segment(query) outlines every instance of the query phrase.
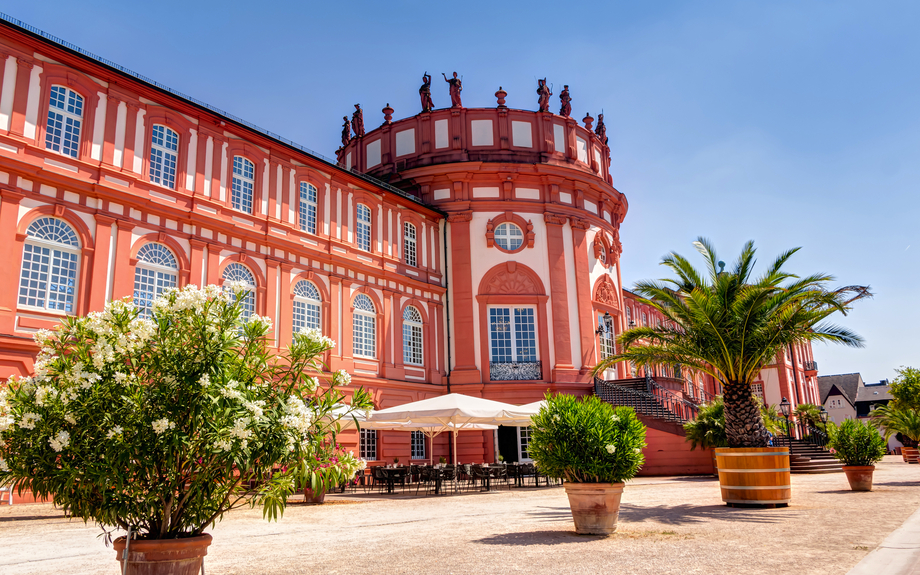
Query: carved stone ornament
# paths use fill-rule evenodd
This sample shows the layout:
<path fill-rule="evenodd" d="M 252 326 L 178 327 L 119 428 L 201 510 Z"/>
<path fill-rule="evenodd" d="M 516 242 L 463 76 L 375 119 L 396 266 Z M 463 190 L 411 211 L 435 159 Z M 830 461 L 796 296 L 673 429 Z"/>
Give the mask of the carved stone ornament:
<path fill-rule="evenodd" d="M 590 223 L 586 220 L 574 217 L 569 218 L 572 228 L 586 230 L 590 228 Z"/>
<path fill-rule="evenodd" d="M 605 275 L 596 289 L 594 300 L 599 303 L 609 306 L 613 308 L 619 309 L 617 291 L 615 286 L 609 276 Z"/>
<path fill-rule="evenodd" d="M 519 270 L 515 269 L 514 271 L 503 270 L 492 277 L 483 289 L 483 295 L 543 295 L 542 290 L 535 283 L 531 277 Z"/>
<path fill-rule="evenodd" d="M 563 226 L 566 221 L 566 216 L 545 212 L 544 215 L 544 219 L 546 224 Z"/>
<path fill-rule="evenodd" d="M 453 223 L 470 222 L 472 219 L 472 211 L 466 211 L 464 212 L 458 212 L 450 214 L 447 219 L 448 223 Z"/>
<path fill-rule="evenodd" d="M 486 235 L 487 247 L 492 248 L 494 245 L 494 224 L 492 219 L 489 219 L 486 225 Z"/>

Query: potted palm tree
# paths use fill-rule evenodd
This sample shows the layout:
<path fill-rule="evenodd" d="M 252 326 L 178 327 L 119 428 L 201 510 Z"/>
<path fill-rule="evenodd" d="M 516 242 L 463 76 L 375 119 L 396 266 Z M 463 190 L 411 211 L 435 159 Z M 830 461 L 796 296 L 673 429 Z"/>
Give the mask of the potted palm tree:
<path fill-rule="evenodd" d="M 768 447 L 770 436 L 751 388 L 761 370 L 788 346 L 805 341 L 824 341 L 859 347 L 863 340 L 850 330 L 823 321 L 838 312 L 846 313 L 855 301 L 871 295 L 867 287 L 853 286 L 831 289 L 826 285 L 834 279 L 821 273 L 800 278 L 782 268 L 798 248 L 787 251 L 774 260 L 759 277 L 754 277 L 755 251 L 752 241 L 746 244 L 733 267 L 726 272 L 710 242 L 700 237 L 694 244 L 705 260 L 707 270 L 700 272 L 683 256 L 673 253 L 663 258 L 662 264 L 671 269 L 676 277 L 638 283 L 635 290 L 642 297 L 641 302 L 658 310 L 667 320 L 659 326 L 640 326 L 625 331 L 618 339 L 620 351 L 601 362 L 594 370 L 598 373 L 618 362 L 630 361 L 643 366 L 659 366 L 682 364 L 709 374 L 720 382 L 723 390 L 727 448 L 716 448 L 724 501 L 729 504 L 759 504 L 758 499 L 769 506 L 788 498 L 788 490 L 777 484 L 765 489 L 731 491 L 727 482 L 739 479 L 743 474 L 721 472 L 724 467 L 740 459 L 753 463 L 761 456 L 765 468 L 788 468 L 788 450 Z"/>
<path fill-rule="evenodd" d="M 838 426 L 831 424 L 827 426 L 829 437 L 828 445 L 835 457 L 843 462 L 843 468 L 852 491 L 871 491 L 873 475 L 875 464 L 882 459 L 887 452 L 887 441 L 881 435 L 875 425 L 852 419 L 847 419 Z"/>
<path fill-rule="evenodd" d="M 541 475 L 563 479 L 577 533 L 607 535 L 616 531 L 621 496 L 625 482 L 635 477 L 644 462 L 645 428 L 631 407 L 614 407 L 594 396 L 579 398 L 569 395 L 547 396 L 546 404 L 532 419 L 529 452 Z"/>
<path fill-rule="evenodd" d="M 279 355 L 272 350 L 269 318 L 242 316 L 242 302 L 252 295 L 239 289 L 189 286 L 168 292 L 153 303 L 152 316 L 146 319 L 130 301 L 113 301 L 101 312 L 63 320 L 58 330 L 38 332 L 35 339 L 41 347 L 33 376 L 13 380 L 0 394 L 0 484 L 13 481 L 20 491 L 29 489 L 36 497 L 51 499 L 72 516 L 97 523 L 110 536 L 117 528 L 128 533 L 114 541 L 123 573 L 199 573 L 212 537 L 204 531 L 239 505 L 262 504 L 265 518 L 278 519 L 290 494 L 309 485 L 318 487 L 316 469 L 335 467 L 352 476 L 361 463 L 353 455 L 331 459 L 338 422 L 331 410 L 345 399 L 341 388 L 351 382 L 347 372 L 338 372 L 322 387 L 319 357 L 335 344 L 317 332 L 299 333 L 293 344 Z M 371 408 L 369 394 L 359 389 L 352 394 L 352 409 Z"/>
<path fill-rule="evenodd" d="M 871 420 L 885 431 L 886 440 L 893 435 L 898 434 L 915 445 L 920 441 L 920 410 L 908 407 L 900 407 L 889 404 L 875 409 L 870 416 Z M 905 445 L 902 450 L 908 463 L 918 463 L 917 447 L 908 447 L 904 441 Z"/>
<path fill-rule="evenodd" d="M 895 370 L 898 375 L 891 383 L 889 391 L 893 399 L 888 405 L 888 409 L 897 410 L 899 421 L 894 424 L 893 428 L 903 426 L 909 431 L 905 433 L 896 428 L 890 435 L 896 435 L 903 445 L 902 450 L 903 457 L 906 462 L 916 464 L 920 455 L 918 448 L 918 439 L 916 430 L 911 429 L 915 426 L 908 421 L 911 417 L 904 418 L 909 410 L 920 411 L 920 369 L 912 367 L 902 367 Z M 880 422 L 887 417 L 887 410 L 877 411 L 876 420 Z"/>

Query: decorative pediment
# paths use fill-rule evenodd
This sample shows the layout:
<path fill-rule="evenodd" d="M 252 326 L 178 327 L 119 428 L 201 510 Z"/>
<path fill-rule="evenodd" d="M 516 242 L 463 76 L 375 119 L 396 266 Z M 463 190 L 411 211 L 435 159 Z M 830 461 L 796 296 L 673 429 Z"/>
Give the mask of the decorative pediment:
<path fill-rule="evenodd" d="M 482 286 L 481 295 L 545 295 L 542 285 L 532 277 L 530 273 L 513 262 L 506 262 L 505 266 L 499 269 L 487 279 Z"/>
<path fill-rule="evenodd" d="M 613 308 L 619 308 L 619 300 L 616 287 L 615 285 L 608 275 L 604 275 L 596 287 L 594 299 L 596 302 L 604 304 Z"/>

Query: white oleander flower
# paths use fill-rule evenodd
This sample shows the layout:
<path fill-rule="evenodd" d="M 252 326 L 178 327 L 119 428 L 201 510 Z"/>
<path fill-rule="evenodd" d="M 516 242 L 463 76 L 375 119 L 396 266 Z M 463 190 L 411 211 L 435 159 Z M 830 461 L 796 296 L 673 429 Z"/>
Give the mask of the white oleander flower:
<path fill-rule="evenodd" d="M 24 414 L 18 424 L 22 428 L 31 430 L 34 429 L 36 422 L 42 419 L 41 415 L 30 412 Z"/>
<path fill-rule="evenodd" d="M 4 472 L 8 472 L 11 470 L 10 469 L 5 459 L 1 458 L 0 459 L 0 471 Z"/>
<path fill-rule="evenodd" d="M 246 418 L 235 420 L 234 426 L 229 432 L 231 436 L 244 440 L 248 439 L 252 434 L 253 432 L 247 428 L 250 421 Z"/>
<path fill-rule="evenodd" d="M 616 448 L 615 447 L 613 444 L 609 444 L 606 446 L 606 450 L 609 454 L 613 454 L 614 453 Z"/>
<path fill-rule="evenodd" d="M 635 447 L 634 452 L 638 454 L 641 453 L 641 449 L 637 448 L 636 449 Z"/>
<path fill-rule="evenodd" d="M 123 430 L 124 429 L 120 426 L 115 425 L 112 429 L 111 429 L 107 432 L 106 437 L 107 439 L 111 439 L 117 435 L 118 435 L 122 434 Z"/>
<path fill-rule="evenodd" d="M 70 434 L 66 431 L 61 431 L 53 438 L 49 438 L 49 444 L 55 452 L 60 452 L 69 445 L 70 438 Z"/>
<path fill-rule="evenodd" d="M 305 385 L 308 392 L 313 393 L 318 389 L 319 383 L 317 378 L 310 376 L 305 379 Z"/>
<path fill-rule="evenodd" d="M 334 374 L 334 378 L 336 382 L 340 385 L 349 385 L 351 382 L 351 375 L 347 373 L 344 369 L 340 369 Z"/>
<path fill-rule="evenodd" d="M 70 413 L 66 413 L 68 414 L 65 414 L 64 418 L 66 422 L 72 425 L 76 425 L 76 420 L 74 416 Z"/>
<path fill-rule="evenodd" d="M 222 439 L 215 442 L 214 446 L 217 450 L 225 452 L 231 451 L 232 447 L 232 442 L 226 439 Z"/>
<path fill-rule="evenodd" d="M 5 416 L 0 416 L 0 433 L 1 433 L 9 429 L 15 422 L 14 417 L 7 415 Z"/>
<path fill-rule="evenodd" d="M 220 388 L 219 392 L 223 397 L 235 399 L 242 399 L 242 394 L 239 390 L 228 387 Z"/>
<path fill-rule="evenodd" d="M 154 430 L 158 435 L 163 433 L 168 429 L 175 429 L 175 423 L 171 422 L 166 418 L 162 418 L 153 422 L 152 426 Z"/>
<path fill-rule="evenodd" d="M 117 383 L 122 384 L 127 380 L 127 374 L 121 372 L 117 372 L 114 374 L 114 378 Z"/>
<path fill-rule="evenodd" d="M 204 387 L 208 387 L 209 386 L 211 382 L 210 377 L 208 374 L 203 374 L 200 378 L 198 383 Z"/>

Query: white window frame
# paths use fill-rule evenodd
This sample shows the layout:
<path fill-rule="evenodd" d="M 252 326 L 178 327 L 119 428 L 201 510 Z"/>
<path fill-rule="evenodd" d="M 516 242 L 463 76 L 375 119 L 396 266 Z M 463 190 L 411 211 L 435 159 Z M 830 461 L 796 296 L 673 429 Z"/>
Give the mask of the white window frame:
<path fill-rule="evenodd" d="M 598 313 L 598 327 L 605 328 L 599 335 L 599 349 L 602 361 L 615 353 L 614 339 L 615 335 L 613 324 L 613 317 L 611 316 L 609 321 L 605 321 L 603 313 Z"/>
<path fill-rule="evenodd" d="M 410 439 L 410 459 L 415 460 L 422 460 L 427 459 L 427 450 L 425 434 L 421 431 L 412 429 Z"/>
<path fill-rule="evenodd" d="M 18 307 L 41 310 L 68 315 L 74 314 L 79 293 L 80 277 L 80 261 L 82 253 L 79 237 L 72 225 L 61 219 L 48 216 L 41 216 L 32 222 L 27 229 L 21 261 L 19 278 Z M 53 240 L 30 234 L 38 231 L 59 231 L 68 237 L 66 242 Z M 26 254 L 31 254 L 29 263 L 34 264 L 36 255 L 41 258 L 38 262 L 39 268 L 26 270 Z M 62 293 L 60 286 L 64 286 L 63 299 L 52 298 L 54 295 Z M 54 278 L 66 278 L 69 282 L 52 282 Z M 72 270 L 66 268 L 64 264 L 72 264 Z M 61 226 L 46 230 L 45 226 Z M 34 299 L 38 305 L 27 302 Z M 37 292 L 30 296 L 31 289 Z M 30 277 L 24 277 L 28 270 Z M 48 268 L 43 273 L 40 268 Z M 23 286 L 24 281 L 30 285 Z"/>
<path fill-rule="evenodd" d="M 422 317 L 419 311 L 413 306 L 410 305 L 405 308 L 403 315 L 403 344 L 404 364 L 420 366 L 424 365 L 424 353 L 423 326 Z"/>
<path fill-rule="evenodd" d="M 520 462 L 532 462 L 533 460 L 529 456 L 529 449 L 528 449 L 530 441 L 531 429 L 528 425 L 524 427 L 517 427 L 517 438 L 518 460 Z"/>
<path fill-rule="evenodd" d="M 495 229 L 493 233 L 493 240 L 496 246 L 507 251 L 515 251 L 524 243 L 524 232 L 518 225 L 513 222 L 501 222 Z M 512 228 L 519 233 L 511 232 Z"/>
<path fill-rule="evenodd" d="M 353 301 L 353 355 L 356 357 L 362 357 L 376 359 L 376 324 L 377 314 L 376 307 L 370 297 L 365 294 L 357 294 Z M 359 305 L 359 301 L 362 302 L 366 300 L 371 309 L 369 310 Z"/>
<path fill-rule="evenodd" d="M 141 247 L 137 255 L 138 262 L 135 270 L 133 302 L 139 308 L 141 317 L 149 318 L 152 314 L 152 301 L 168 289 L 178 287 L 178 265 L 176 255 L 166 246 L 156 242 L 148 242 Z M 139 299 L 139 295 L 146 296 Z"/>
<path fill-rule="evenodd" d="M 251 316 L 256 313 L 256 282 L 254 273 L 248 267 L 241 263 L 237 262 L 232 262 L 223 270 L 222 277 L 226 286 L 226 282 L 240 282 L 249 291 L 243 302 L 241 318 L 244 322 L 249 320 Z M 243 272 L 249 276 L 244 275 Z"/>
<path fill-rule="evenodd" d="M 417 267 L 417 230 L 415 225 L 409 222 L 404 222 L 404 250 L 405 262 L 407 266 Z"/>
<path fill-rule="evenodd" d="M 299 198 L 300 202 L 299 206 L 300 230 L 312 234 L 316 235 L 317 225 L 317 206 L 318 190 L 313 184 L 301 180 L 300 185 Z"/>
<path fill-rule="evenodd" d="M 360 458 L 367 461 L 374 461 L 378 460 L 378 435 L 376 429 L 361 429 L 359 439 L 359 450 Z"/>
<path fill-rule="evenodd" d="M 536 307 L 532 305 L 502 305 L 498 306 L 488 306 L 487 315 L 489 342 L 489 356 L 490 362 L 501 363 L 520 363 L 540 361 L 540 354 L 538 316 Z M 497 360 L 493 354 L 494 346 L 494 333 L 492 322 L 493 310 L 508 310 L 508 314 L 511 351 L 511 362 L 505 359 Z M 518 345 L 518 321 L 514 310 L 530 310 L 530 315 L 533 320 L 533 358 L 522 358 Z M 526 321 L 520 324 L 525 325 Z"/>
<path fill-rule="evenodd" d="M 234 155 L 232 165 L 231 202 L 233 209 L 249 214 L 254 214 L 255 169 L 255 163 L 244 156 Z M 252 167 L 252 174 L 246 174 L 246 167 Z M 248 201 L 248 211 L 246 206 Z M 237 160 L 240 160 L 239 166 Z"/>
<path fill-rule="evenodd" d="M 307 280 L 299 280 L 294 287 L 294 295 L 292 315 L 292 325 L 294 334 L 310 329 L 322 329 L 322 304 L 320 292 L 313 283 Z"/>
<path fill-rule="evenodd" d="M 65 86 L 56 84 L 51 86 L 48 98 L 49 104 L 46 121 L 45 148 L 59 154 L 74 158 L 78 158 L 80 154 L 80 147 L 82 132 L 82 124 L 86 106 L 86 99 L 79 93 Z M 64 97 L 64 108 L 51 105 L 55 100 L 55 89 L 63 90 Z M 74 98 L 74 102 L 79 104 L 79 113 L 70 110 L 72 95 Z M 53 142 L 55 138 L 59 139 L 58 143 Z"/>
<path fill-rule="evenodd" d="M 359 203 L 355 209 L 356 218 L 355 241 L 358 249 L 368 252 L 372 252 L 372 217 L 373 213 L 369 206 Z M 366 211 L 366 219 L 364 216 Z"/>
<path fill-rule="evenodd" d="M 150 182 L 171 189 L 175 189 L 178 170 L 179 133 L 163 124 L 153 124 L 151 134 L 149 164 L 148 169 Z M 162 134 L 158 134 L 158 129 L 162 129 Z"/>

